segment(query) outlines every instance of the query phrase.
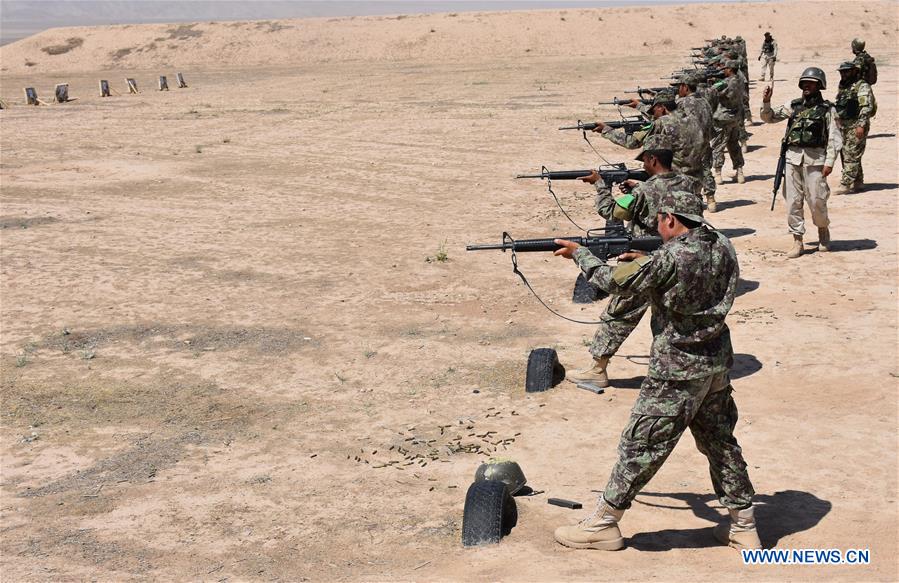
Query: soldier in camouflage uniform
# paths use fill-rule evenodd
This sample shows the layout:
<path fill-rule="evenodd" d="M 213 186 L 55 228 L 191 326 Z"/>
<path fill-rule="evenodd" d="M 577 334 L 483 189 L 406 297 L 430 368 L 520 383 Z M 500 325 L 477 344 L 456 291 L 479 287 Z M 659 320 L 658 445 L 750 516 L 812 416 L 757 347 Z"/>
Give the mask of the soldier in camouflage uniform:
<path fill-rule="evenodd" d="M 576 525 L 556 528 L 555 539 L 568 547 L 616 550 L 625 546 L 617 523 L 626 509 L 663 464 L 689 426 L 698 448 L 708 459 L 713 487 L 722 505 L 729 509 L 731 525 L 722 524 L 714 531 L 719 540 L 738 548 L 761 548 L 755 524 L 752 503 L 754 492 L 740 447 L 732 432 L 738 418 L 728 374 L 734 356 L 725 319 L 734 301 L 739 273 L 736 252 L 727 238 L 704 223 L 700 200 L 687 191 L 672 191 L 659 202 L 657 226 L 665 245 L 650 255 L 626 252 L 615 267 L 606 264 L 585 248 L 569 241 L 555 240 L 561 247 L 555 255 L 573 258 L 589 282 L 614 295 L 648 297 L 652 307 L 653 340 L 648 371 L 618 446 L 619 457 L 594 513 Z"/>
<path fill-rule="evenodd" d="M 702 131 L 702 143 L 697 143 L 696 147 L 701 150 L 702 166 L 702 173 L 697 177 L 704 191 L 709 212 L 716 212 L 717 208 L 715 199 L 716 185 L 711 171 L 712 163 L 712 154 L 711 141 L 714 130 L 712 118 L 713 110 L 708 100 L 697 93 L 698 87 L 705 80 L 701 74 L 690 72 L 680 77 L 676 82 L 677 94 L 677 111 L 686 119 L 686 123 L 699 127 Z"/>
<path fill-rule="evenodd" d="M 712 89 L 718 92 L 719 104 L 713 115 L 715 131 L 712 142 L 713 156 L 713 165 L 717 184 L 723 184 L 722 171 L 724 163 L 724 150 L 727 150 L 736 173 L 736 180 L 739 184 L 745 182 L 743 171 L 744 161 L 740 141 L 740 131 L 743 126 L 744 115 L 743 110 L 744 83 L 738 75 L 739 69 L 739 63 L 735 61 L 728 61 L 725 66 L 725 78 L 712 85 Z"/>
<path fill-rule="evenodd" d="M 703 165 L 703 172 L 701 180 L 707 199 L 708 208 L 709 212 L 717 212 L 717 207 L 714 197 L 716 190 L 716 181 L 712 171 L 713 165 L 713 149 L 711 141 L 713 139 L 716 132 L 713 119 L 711 130 L 710 146 L 707 157 Z M 696 95 L 707 102 L 713 115 L 717 109 L 719 102 L 719 95 L 717 90 L 712 89 L 705 79 L 696 87 Z M 711 195 L 711 201 L 707 198 Z"/>
<path fill-rule="evenodd" d="M 596 121 L 596 128 L 592 130 L 611 142 L 629 149 L 638 149 L 649 135 L 662 135 L 671 142 L 674 154 L 672 168 L 676 171 L 695 178 L 694 192 L 698 197 L 701 193 L 701 185 L 703 154 L 703 138 L 701 129 L 690 122 L 688 118 L 680 115 L 674 115 L 677 106 L 674 94 L 669 92 L 660 92 L 655 95 L 650 109 L 653 120 L 640 130 L 629 134 L 622 128 L 612 129 L 600 121 Z"/>
<path fill-rule="evenodd" d="M 749 100 L 750 96 L 748 54 L 745 40 L 740 36 L 735 37 L 735 45 L 736 59 L 740 64 L 740 73 L 744 82 L 744 116 L 747 123 L 752 124 L 752 118 Z M 748 138 L 748 133 L 744 130 L 744 152 L 745 150 L 745 143 Z"/>
<path fill-rule="evenodd" d="M 597 186 L 596 211 L 608 222 L 627 221 L 627 229 L 633 236 L 658 236 L 656 228 L 658 203 L 664 195 L 673 190 L 694 190 L 695 179 L 671 170 L 673 155 L 670 142 L 662 136 L 652 135 L 645 139 L 643 149 L 636 159 L 643 161 L 644 168 L 651 177 L 645 182 L 630 180 L 623 182 L 620 187 L 625 196 L 614 198 L 610 187 L 600 180 L 597 172 L 581 180 Z M 611 299 L 601 317 L 590 348 L 594 361 L 593 365 L 585 370 L 567 373 L 566 378 L 572 382 L 588 382 L 600 387 L 608 387 L 607 366 L 611 358 L 639 323 L 648 306 L 647 299 L 641 296 L 616 297 Z"/>
<path fill-rule="evenodd" d="M 838 124 L 842 132 L 843 146 L 840 154 L 843 168 L 840 186 L 834 193 L 838 195 L 860 191 L 864 182 L 864 175 L 861 160 L 866 147 L 867 136 L 870 126 L 870 120 L 876 113 L 876 102 L 870 86 L 864 79 L 860 78 L 860 70 L 854 62 L 847 61 L 840 65 L 839 70 L 841 78 L 835 104 Z"/>
<path fill-rule="evenodd" d="M 842 137 L 837 123 L 835 107 L 823 98 L 820 92 L 826 88 L 826 74 L 818 67 L 809 67 L 800 76 L 799 85 L 803 96 L 775 110 L 771 108 L 772 85 L 765 88 L 760 116 L 765 123 L 773 123 L 788 119 L 785 187 L 789 230 L 793 237 L 793 245 L 787 253 L 787 258 L 799 258 L 804 251 L 803 236 L 805 232 L 804 203 L 808 203 L 813 222 L 818 229 L 818 250 L 828 252 L 830 243 L 829 219 L 827 205 L 830 192 L 826 179 L 831 173 L 838 154 L 842 147 Z"/>
<path fill-rule="evenodd" d="M 873 58 L 865 49 L 866 44 L 864 40 L 859 38 L 854 38 L 851 43 L 851 48 L 854 55 L 853 61 L 860 70 L 860 78 L 864 79 L 868 84 L 873 86 L 877 81 L 877 69 L 874 56 Z"/>

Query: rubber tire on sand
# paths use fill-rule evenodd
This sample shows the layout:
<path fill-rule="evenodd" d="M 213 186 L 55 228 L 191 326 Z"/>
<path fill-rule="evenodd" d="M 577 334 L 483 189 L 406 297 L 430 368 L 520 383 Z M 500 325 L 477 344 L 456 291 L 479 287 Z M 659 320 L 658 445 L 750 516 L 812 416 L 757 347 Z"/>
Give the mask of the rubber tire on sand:
<path fill-rule="evenodd" d="M 504 535 L 508 535 L 517 522 L 517 505 L 503 482 L 491 480 L 478 482 L 472 483 L 467 491 L 463 516 L 462 537 L 463 546 L 470 547 L 498 543 Z"/>
<path fill-rule="evenodd" d="M 531 351 L 528 359 L 525 392 L 543 392 L 559 384 L 565 377 L 565 370 L 559 361 L 556 350 L 549 348 L 539 348 Z"/>

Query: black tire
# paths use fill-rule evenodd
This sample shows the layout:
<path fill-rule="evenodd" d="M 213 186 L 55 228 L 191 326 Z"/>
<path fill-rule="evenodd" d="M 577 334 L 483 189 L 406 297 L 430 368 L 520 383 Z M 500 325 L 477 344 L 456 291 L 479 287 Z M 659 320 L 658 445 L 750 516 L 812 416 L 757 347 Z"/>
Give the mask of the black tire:
<path fill-rule="evenodd" d="M 574 285 L 572 300 L 574 304 L 587 304 L 596 302 L 608 297 L 608 294 L 587 280 L 583 274 L 579 274 Z"/>
<path fill-rule="evenodd" d="M 467 492 L 463 516 L 462 537 L 463 546 L 469 547 L 499 543 L 502 537 L 510 533 L 517 522 L 517 507 L 505 484 L 499 481 L 488 480 L 472 483 Z"/>
<path fill-rule="evenodd" d="M 559 361 L 556 351 L 550 348 L 539 348 L 531 351 L 528 359 L 525 392 L 543 392 L 559 384 L 565 377 L 565 370 Z"/>

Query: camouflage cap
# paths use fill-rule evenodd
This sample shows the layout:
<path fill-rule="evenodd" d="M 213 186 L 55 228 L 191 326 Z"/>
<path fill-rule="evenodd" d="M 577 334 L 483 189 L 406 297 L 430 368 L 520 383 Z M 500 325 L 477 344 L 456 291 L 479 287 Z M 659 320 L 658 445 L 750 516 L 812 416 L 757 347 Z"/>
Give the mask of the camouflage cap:
<path fill-rule="evenodd" d="M 659 91 L 654 97 L 652 102 L 651 107 L 655 107 L 657 105 L 665 105 L 670 111 L 675 103 L 675 96 L 673 92 L 665 91 Z"/>
<path fill-rule="evenodd" d="M 664 195 L 659 202 L 658 211 L 659 214 L 672 214 L 698 223 L 708 224 L 706 220 L 702 217 L 703 209 L 701 198 L 692 192 L 673 190 Z"/>
<path fill-rule="evenodd" d="M 684 73 L 680 76 L 674 84 L 678 85 L 682 84 L 686 84 L 692 88 L 694 88 L 701 84 L 705 81 L 705 77 L 697 71 L 692 71 Z"/>
<path fill-rule="evenodd" d="M 736 71 L 740 69 L 740 62 L 736 60 L 729 60 L 724 64 L 725 68 L 728 68 Z"/>
<path fill-rule="evenodd" d="M 665 151 L 673 152 L 673 147 L 670 139 L 666 136 L 658 134 L 652 134 L 645 138 L 641 152 L 636 156 L 635 160 L 642 160 L 644 154 Z"/>
<path fill-rule="evenodd" d="M 842 63 L 839 66 L 837 71 L 850 70 L 857 68 L 857 65 L 852 61 L 846 61 Z"/>

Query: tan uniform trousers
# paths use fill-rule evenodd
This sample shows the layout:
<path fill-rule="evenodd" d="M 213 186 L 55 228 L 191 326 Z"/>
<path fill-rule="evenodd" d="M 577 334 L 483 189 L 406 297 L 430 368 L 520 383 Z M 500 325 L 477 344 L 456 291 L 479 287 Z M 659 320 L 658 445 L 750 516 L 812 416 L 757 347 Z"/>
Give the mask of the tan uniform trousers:
<path fill-rule="evenodd" d="M 776 62 L 776 58 L 763 56 L 762 59 L 762 65 L 760 81 L 766 81 L 766 72 L 768 77 L 772 82 L 774 79 L 774 66 Z"/>
<path fill-rule="evenodd" d="M 808 204 L 813 224 L 817 227 L 822 228 L 828 227 L 830 223 L 827 208 L 827 201 L 830 195 L 830 190 L 822 171 L 824 165 L 801 165 L 787 164 L 786 185 L 786 202 L 788 213 L 788 225 L 790 234 L 802 236 L 805 232 L 804 202 Z"/>

